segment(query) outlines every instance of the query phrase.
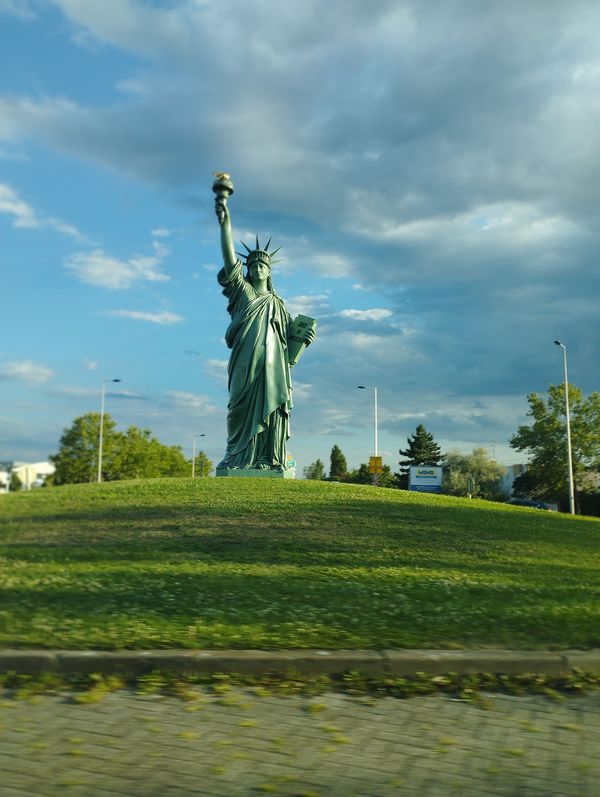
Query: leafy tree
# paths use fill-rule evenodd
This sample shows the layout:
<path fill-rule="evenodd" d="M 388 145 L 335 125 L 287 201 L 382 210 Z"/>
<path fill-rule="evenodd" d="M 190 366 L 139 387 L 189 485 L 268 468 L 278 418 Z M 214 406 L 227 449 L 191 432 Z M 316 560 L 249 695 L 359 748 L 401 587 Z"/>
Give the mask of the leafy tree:
<path fill-rule="evenodd" d="M 329 479 L 338 480 L 347 472 L 347 462 L 345 457 L 340 448 L 336 444 L 332 448 L 330 456 L 330 464 Z"/>
<path fill-rule="evenodd" d="M 179 446 L 165 446 L 153 437 L 150 430 L 130 426 L 126 433 L 117 432 L 115 423 L 109 415 L 105 413 L 103 428 L 102 478 L 106 481 L 126 479 L 189 475 L 189 464 Z M 95 481 L 97 477 L 100 414 L 89 413 L 75 419 L 71 427 L 65 429 L 60 440 L 58 453 L 50 457 L 56 468 L 53 481 L 55 485 Z"/>
<path fill-rule="evenodd" d="M 354 469 L 342 475 L 342 480 L 345 482 L 357 484 L 372 484 L 373 480 L 373 476 L 369 471 L 369 466 L 365 463 L 361 463 L 358 469 Z"/>
<path fill-rule="evenodd" d="M 205 477 L 209 476 L 213 469 L 213 464 L 204 451 L 199 451 L 195 459 L 195 475 L 201 477 Z"/>
<path fill-rule="evenodd" d="M 154 445 L 158 442 L 151 439 L 151 431 L 147 429 L 140 429 L 134 426 L 130 426 L 125 434 L 118 434 L 118 447 L 115 465 L 111 478 L 122 479 L 128 479 L 147 478 L 155 475 L 160 463 L 160 444 Z"/>
<path fill-rule="evenodd" d="M 444 492 L 452 495 L 463 496 L 468 495 L 468 482 L 469 476 L 473 481 L 472 495 L 490 500 L 503 500 L 506 496 L 501 487 L 500 482 L 506 469 L 490 458 L 485 448 L 475 448 L 471 454 L 463 454 L 455 450 L 448 452 L 443 458 L 444 471 L 443 486 Z"/>
<path fill-rule="evenodd" d="M 399 454 L 406 458 L 399 461 L 400 469 L 396 477 L 399 486 L 404 489 L 408 489 L 408 479 L 410 466 L 439 466 L 442 457 L 440 446 L 436 443 L 432 434 L 427 431 L 423 424 L 419 424 L 416 428 L 415 433 L 407 438 L 407 449 L 399 449 Z"/>
<path fill-rule="evenodd" d="M 524 498 L 534 494 L 537 486 L 537 481 L 528 470 L 526 470 L 520 474 L 513 480 L 512 491 L 513 496 Z"/>
<path fill-rule="evenodd" d="M 48 457 L 55 466 L 54 485 L 71 483 L 94 482 L 97 477 L 97 472 L 100 420 L 100 414 L 92 412 L 76 418 L 71 426 L 63 431 L 59 444 L 58 454 Z M 106 412 L 103 424 L 103 478 L 109 479 L 114 478 L 114 461 L 119 439 L 115 423 Z"/>
<path fill-rule="evenodd" d="M 9 483 L 9 487 L 8 488 L 10 492 L 16 492 L 21 490 L 23 485 L 22 486 L 22 481 L 16 472 L 11 472 Z"/>
<path fill-rule="evenodd" d="M 348 483 L 363 484 L 373 484 L 373 475 L 369 470 L 369 465 L 365 463 L 361 463 L 358 469 L 353 469 L 342 476 L 341 480 Z M 377 484 L 381 487 L 397 487 L 396 482 L 389 465 L 383 464 L 382 471 L 378 476 Z"/>
<path fill-rule="evenodd" d="M 394 474 L 392 474 L 390 465 L 383 464 L 381 474 L 379 474 L 378 485 L 382 487 L 396 488 L 398 486 Z"/>
<path fill-rule="evenodd" d="M 320 480 L 324 479 L 325 475 L 325 467 L 323 462 L 319 459 L 304 468 L 303 471 L 304 478 L 310 480 Z"/>
<path fill-rule="evenodd" d="M 112 478 L 122 479 L 152 478 L 190 475 L 190 466 L 179 446 L 165 446 L 152 436 L 152 432 L 148 429 L 140 429 L 134 426 L 130 426 L 125 434 L 118 434 L 118 446 Z"/>
<path fill-rule="evenodd" d="M 160 462 L 154 473 L 149 473 L 147 478 L 162 477 L 176 477 L 189 476 L 190 472 L 190 463 L 186 459 L 180 446 L 166 446 L 154 440 L 154 445 L 160 448 Z"/>
<path fill-rule="evenodd" d="M 547 398 L 535 393 L 528 394 L 529 410 L 527 414 L 533 419 L 531 425 L 521 425 L 510 440 L 511 447 L 527 453 L 529 459 L 526 477 L 518 480 L 517 489 L 528 488 L 530 495 L 542 498 L 554 499 L 559 498 L 566 505 L 568 501 L 567 441 L 565 408 L 565 389 L 563 384 L 549 386 Z M 574 481 L 581 487 L 594 474 L 600 472 L 600 393 L 594 392 L 584 399 L 581 389 L 569 384 L 569 399 L 571 422 L 572 461 Z"/>

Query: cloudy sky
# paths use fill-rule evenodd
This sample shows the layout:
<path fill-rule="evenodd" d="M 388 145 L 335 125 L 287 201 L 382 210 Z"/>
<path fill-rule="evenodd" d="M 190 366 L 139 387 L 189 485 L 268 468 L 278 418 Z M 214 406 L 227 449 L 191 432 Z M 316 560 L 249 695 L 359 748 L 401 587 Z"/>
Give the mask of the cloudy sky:
<path fill-rule="evenodd" d="M 422 422 L 445 449 L 485 446 L 504 464 L 521 460 L 506 442 L 527 413 L 526 395 L 562 381 L 562 354 L 552 341 L 559 337 L 568 345 L 570 378 L 586 392 L 599 389 L 600 315 L 598 308 L 600 233 L 600 7 L 596 0 L 428 0 L 301 0 L 0 0 L 0 262 L 3 333 L 0 348 L 0 459 L 41 460 L 56 450 L 62 429 L 81 413 L 99 410 L 101 380 L 122 378 L 107 395 L 107 409 L 122 429 L 131 424 L 152 429 L 162 442 L 181 445 L 191 455 L 192 434 L 205 433 L 204 449 L 217 462 L 225 450 L 227 304 L 215 280 L 221 256 L 211 186 L 213 170 L 230 171 L 237 187 L 230 205 L 237 241 L 271 236 L 286 259 L 275 267 L 273 283 L 292 311 L 317 317 L 319 337 L 294 370 L 295 402 L 290 449 L 301 468 L 339 444 L 353 467 L 372 454 L 373 392 L 355 389 L 360 384 L 379 388 L 379 442 L 386 462 L 396 469 L 399 448 Z"/>

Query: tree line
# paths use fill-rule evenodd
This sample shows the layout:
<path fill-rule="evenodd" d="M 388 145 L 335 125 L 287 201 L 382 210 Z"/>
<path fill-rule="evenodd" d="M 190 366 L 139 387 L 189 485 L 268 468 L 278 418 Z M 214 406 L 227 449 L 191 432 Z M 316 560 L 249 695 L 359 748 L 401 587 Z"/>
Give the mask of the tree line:
<path fill-rule="evenodd" d="M 153 437 L 151 430 L 131 426 L 124 432 L 117 431 L 116 424 L 109 414 L 103 414 L 102 477 L 103 481 L 149 478 L 190 476 L 192 469 L 191 459 L 186 459 L 180 446 L 166 446 Z M 60 439 L 58 452 L 49 458 L 56 468 L 50 482 L 56 485 L 96 481 L 97 476 L 100 423 L 100 414 L 92 412 L 76 418 L 70 427 L 65 429 Z M 195 473 L 199 476 L 208 476 L 213 469 L 213 464 L 201 450 L 196 456 Z"/>
<path fill-rule="evenodd" d="M 565 384 L 549 385 L 548 394 L 531 393 L 527 396 L 529 424 L 520 425 L 509 441 L 512 448 L 524 454 L 527 460 L 526 469 L 514 482 L 512 489 L 514 495 L 556 502 L 565 510 L 568 506 L 567 435 L 565 411 Z M 440 466 L 444 468 L 443 489 L 446 494 L 464 496 L 469 492 L 474 496 L 492 500 L 503 500 L 508 497 L 500 485 L 506 469 L 495 461 L 483 447 L 477 447 L 468 455 L 453 449 L 443 455 L 439 445 L 423 424 L 418 424 L 414 434 L 408 437 L 406 448 L 400 450 L 399 470 L 394 474 L 386 464 L 379 479 L 379 486 L 408 489 L 409 466 Z M 569 384 L 570 421 L 573 471 L 578 509 L 600 516 L 600 393 L 594 391 L 586 399 L 578 387 Z M 329 472 L 326 476 L 324 463 L 318 459 L 303 470 L 306 479 L 322 479 L 370 484 L 373 478 L 366 463 L 362 463 L 358 469 L 348 470 L 345 456 L 335 444 L 331 451 Z"/>
<path fill-rule="evenodd" d="M 428 432 L 423 424 L 418 424 L 414 434 L 407 438 L 407 448 L 398 450 L 403 459 L 399 460 L 399 471 L 393 474 L 390 465 L 383 465 L 381 474 L 378 475 L 377 483 L 380 487 L 408 489 L 409 483 L 409 467 L 414 466 L 444 466 L 444 479 L 443 488 L 445 493 L 456 495 L 467 495 L 467 479 L 472 479 L 472 495 L 493 500 L 500 500 L 506 497 L 499 484 L 506 469 L 490 458 L 486 450 L 482 448 L 475 448 L 471 454 L 462 454 L 455 450 L 443 455 L 432 434 Z M 345 457 L 338 446 L 334 445 L 331 451 L 329 472 L 326 476 L 324 463 L 319 458 L 304 469 L 303 474 L 305 478 L 361 484 L 373 484 L 373 478 L 367 463 L 361 463 L 357 469 L 348 470 Z"/>
<path fill-rule="evenodd" d="M 548 394 L 530 393 L 527 398 L 529 423 L 521 425 L 509 440 L 511 447 L 524 455 L 527 461 L 526 470 L 513 483 L 513 494 L 557 502 L 565 509 L 568 505 L 568 483 L 564 384 L 549 385 Z M 497 463 L 483 447 L 476 448 L 468 455 L 452 449 L 443 455 L 439 445 L 423 424 L 419 424 L 400 453 L 397 472 L 393 473 L 389 465 L 384 465 L 377 483 L 382 487 L 408 489 L 409 466 L 442 466 L 444 470 L 443 492 L 454 495 L 466 495 L 468 486 L 472 495 L 493 500 L 505 499 L 500 483 L 506 469 Z M 102 479 L 106 481 L 125 479 L 188 476 L 192 473 L 192 461 L 185 457 L 180 446 L 170 446 L 160 443 L 149 430 L 131 426 L 124 432 L 117 430 L 115 421 L 105 413 L 103 427 Z M 600 393 L 594 392 L 585 397 L 579 387 L 568 385 L 571 420 L 572 461 L 578 511 L 600 515 Z M 100 414 L 91 412 L 77 418 L 61 435 L 58 452 L 50 457 L 57 470 L 47 483 L 60 484 L 96 481 L 97 473 Z M 329 469 L 320 458 L 303 469 L 305 479 L 342 481 L 359 484 L 371 484 L 373 479 L 367 463 L 361 463 L 358 468 L 348 469 L 346 457 L 336 443 L 330 451 Z M 196 457 L 195 474 L 207 477 L 213 470 L 213 464 L 201 450 Z M 16 478 L 10 489 L 20 489 Z"/>

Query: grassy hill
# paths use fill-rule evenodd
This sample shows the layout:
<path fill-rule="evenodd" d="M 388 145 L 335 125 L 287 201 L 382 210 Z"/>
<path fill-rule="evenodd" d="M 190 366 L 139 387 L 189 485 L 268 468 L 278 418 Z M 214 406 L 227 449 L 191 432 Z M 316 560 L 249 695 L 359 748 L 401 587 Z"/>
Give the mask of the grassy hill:
<path fill-rule="evenodd" d="M 600 644 L 600 520 L 566 516 L 484 502 L 333 483 L 214 479 L 152 480 L 66 487 L 0 496 L 0 647 L 49 647 L 72 648 L 231 647 L 438 648 L 502 646 L 512 648 L 592 647 Z"/>

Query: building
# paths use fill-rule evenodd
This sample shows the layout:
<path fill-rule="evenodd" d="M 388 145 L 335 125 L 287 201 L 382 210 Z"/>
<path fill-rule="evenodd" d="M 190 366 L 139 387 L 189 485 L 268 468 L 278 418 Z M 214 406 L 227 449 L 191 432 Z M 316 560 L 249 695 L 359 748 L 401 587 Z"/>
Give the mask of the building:
<path fill-rule="evenodd" d="M 42 486 L 46 478 L 54 473 L 55 467 L 52 463 L 48 462 L 27 463 L 18 461 L 10 462 L 0 462 L 0 492 L 8 492 L 11 478 L 14 473 L 20 479 L 23 489 L 27 490 Z"/>
<path fill-rule="evenodd" d="M 511 497 L 513 490 L 513 484 L 516 478 L 527 471 L 527 464 L 514 464 L 506 467 L 506 471 L 500 482 L 502 491 Z"/>

